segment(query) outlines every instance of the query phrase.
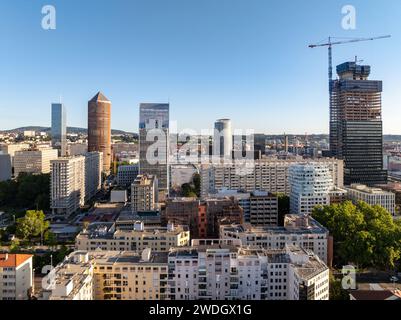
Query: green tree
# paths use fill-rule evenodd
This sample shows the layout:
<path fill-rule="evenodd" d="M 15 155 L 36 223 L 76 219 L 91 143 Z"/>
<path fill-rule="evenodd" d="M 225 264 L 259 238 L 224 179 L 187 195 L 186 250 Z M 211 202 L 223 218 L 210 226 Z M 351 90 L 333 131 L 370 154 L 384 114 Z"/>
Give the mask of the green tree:
<path fill-rule="evenodd" d="M 330 273 L 329 280 L 329 299 L 332 300 L 348 300 L 350 299 L 349 294 L 347 291 L 342 288 L 341 280 L 336 280 L 332 273 Z"/>
<path fill-rule="evenodd" d="M 278 197 L 278 224 L 279 226 L 283 226 L 284 225 L 284 221 L 285 215 L 290 213 L 290 198 L 286 195 L 282 193 L 279 193 L 275 195 Z"/>
<path fill-rule="evenodd" d="M 313 210 L 313 217 L 327 228 L 334 239 L 335 261 L 339 264 L 355 263 L 360 267 L 371 267 L 382 268 L 388 270 L 394 268 L 401 255 L 401 228 L 399 223 L 395 223 L 390 213 L 380 206 L 371 206 L 363 202 L 356 204 L 348 201 L 341 204 L 329 205 L 331 206 L 318 207 Z"/>
<path fill-rule="evenodd" d="M 200 197 L 201 189 L 201 178 L 200 174 L 197 173 L 193 176 L 192 180 L 194 187 L 194 191 L 197 197 Z"/>
<path fill-rule="evenodd" d="M 18 237 L 25 241 L 28 241 L 35 237 L 42 236 L 46 232 L 50 225 L 49 221 L 45 221 L 45 215 L 43 211 L 27 210 L 25 217 L 17 219 L 16 233 Z"/>

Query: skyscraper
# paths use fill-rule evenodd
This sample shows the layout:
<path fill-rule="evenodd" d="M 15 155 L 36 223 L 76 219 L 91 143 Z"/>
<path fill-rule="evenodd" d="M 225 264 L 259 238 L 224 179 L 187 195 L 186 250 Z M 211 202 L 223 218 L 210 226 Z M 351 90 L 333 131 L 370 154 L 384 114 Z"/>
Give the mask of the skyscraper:
<path fill-rule="evenodd" d="M 158 183 L 158 188 L 161 198 L 168 194 L 169 186 L 169 104 L 144 103 L 140 104 L 139 127 L 139 148 L 140 152 L 139 173 L 142 175 L 146 174 L 156 176 Z M 154 138 L 160 134 L 160 137 Z M 154 146 L 156 149 L 152 150 Z M 155 144 L 157 141 L 157 147 Z"/>
<path fill-rule="evenodd" d="M 382 81 L 368 80 L 370 73 L 370 65 L 359 65 L 354 62 L 346 62 L 336 67 L 339 79 L 331 82 L 330 125 L 330 149 L 333 156 L 344 160 L 344 181 L 347 186 L 353 183 L 362 183 L 368 185 L 387 183 L 387 173 L 383 168 L 383 148 L 381 104 Z"/>
<path fill-rule="evenodd" d="M 64 156 L 66 155 L 67 147 L 67 142 L 66 137 L 67 133 L 66 128 L 66 111 L 65 106 L 61 103 L 52 103 L 52 115 L 51 126 L 52 144 L 53 148 L 56 148 L 60 150 L 59 155 Z"/>
<path fill-rule="evenodd" d="M 103 153 L 103 170 L 106 174 L 110 172 L 111 162 L 111 102 L 99 91 L 88 103 L 88 152 L 98 151 Z"/>
<path fill-rule="evenodd" d="M 218 156 L 225 157 L 230 159 L 232 158 L 233 144 L 233 136 L 232 131 L 231 120 L 227 119 L 220 119 L 215 122 L 214 129 L 215 129 L 213 143 L 213 155 Z"/>

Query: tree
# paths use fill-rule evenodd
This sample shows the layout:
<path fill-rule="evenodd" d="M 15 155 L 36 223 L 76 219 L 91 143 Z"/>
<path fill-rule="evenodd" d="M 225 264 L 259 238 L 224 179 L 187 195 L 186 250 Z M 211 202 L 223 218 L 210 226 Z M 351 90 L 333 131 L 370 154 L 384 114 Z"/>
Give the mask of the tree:
<path fill-rule="evenodd" d="M 278 224 L 279 226 L 283 226 L 284 225 L 284 221 L 285 215 L 290 213 L 290 198 L 286 195 L 282 193 L 279 193 L 275 195 L 278 197 Z"/>
<path fill-rule="evenodd" d="M 315 208 L 312 214 L 315 219 L 327 228 L 334 239 L 335 261 L 339 264 L 355 263 L 360 267 L 373 267 L 387 269 L 394 269 L 396 262 L 401 258 L 401 225 L 393 221 L 391 214 L 379 205 L 371 206 L 361 201 L 355 205 L 350 200 L 341 204 L 337 204 Z"/>
<path fill-rule="evenodd" d="M 200 174 L 196 173 L 193 177 L 192 179 L 194 187 L 194 191 L 197 197 L 200 197 L 201 189 L 201 178 Z"/>
<path fill-rule="evenodd" d="M 45 221 L 45 216 L 43 211 L 28 210 L 26 213 L 25 217 L 17 219 L 17 223 L 16 232 L 17 236 L 25 241 L 31 240 L 32 238 L 44 235 L 50 225 L 49 221 Z"/>
<path fill-rule="evenodd" d="M 329 296 L 330 300 L 349 300 L 349 293 L 345 290 L 342 287 L 341 281 L 336 279 L 335 278 L 332 273 L 330 273 L 329 280 Z"/>

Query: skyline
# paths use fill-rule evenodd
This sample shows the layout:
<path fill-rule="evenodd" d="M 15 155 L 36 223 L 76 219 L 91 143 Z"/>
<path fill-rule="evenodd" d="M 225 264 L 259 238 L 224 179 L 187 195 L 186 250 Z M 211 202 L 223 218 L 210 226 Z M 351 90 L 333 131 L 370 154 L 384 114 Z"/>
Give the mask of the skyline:
<path fill-rule="evenodd" d="M 105 1 L 88 1 L 84 4 L 74 1 L 51 1 L 57 11 L 57 30 L 46 31 L 40 28 L 42 1 L 32 1 L 32 6 L 26 7 L 20 0 L 10 4 L 1 4 L 0 8 L 7 14 L 0 24 L 4 46 L 10 49 L 0 53 L 4 73 L 0 80 L 0 91 L 2 95 L 0 129 L 6 130 L 24 126 L 50 126 L 51 103 L 61 100 L 67 108 L 67 126 L 87 127 L 87 101 L 100 90 L 112 101 L 112 128 L 138 133 L 139 105 L 146 102 L 169 103 L 171 108 L 171 121 L 178 121 L 179 129 L 192 128 L 196 130 L 212 128 L 215 119 L 230 118 L 235 129 L 254 129 L 257 133 L 278 134 L 328 133 L 329 115 L 329 97 L 327 81 L 327 49 L 311 49 L 307 46 L 331 35 L 349 37 L 360 37 L 392 34 L 392 39 L 334 47 L 334 65 L 351 60 L 357 55 L 373 68 L 371 79 L 382 80 L 384 84 L 383 101 L 384 134 L 401 134 L 398 123 L 401 113 L 397 109 L 401 96 L 396 85 L 400 82 L 401 67 L 393 64 L 401 50 L 399 39 L 401 23 L 395 19 L 401 3 L 392 0 L 385 5 L 352 1 L 357 10 L 357 30 L 347 31 L 341 28 L 343 0 L 322 4 L 314 0 L 303 5 L 291 0 L 279 5 L 260 1 L 223 0 L 218 3 L 175 0 L 167 4 L 162 1 L 117 1 L 113 6 Z M 99 48 L 93 43 L 100 43 Z"/>

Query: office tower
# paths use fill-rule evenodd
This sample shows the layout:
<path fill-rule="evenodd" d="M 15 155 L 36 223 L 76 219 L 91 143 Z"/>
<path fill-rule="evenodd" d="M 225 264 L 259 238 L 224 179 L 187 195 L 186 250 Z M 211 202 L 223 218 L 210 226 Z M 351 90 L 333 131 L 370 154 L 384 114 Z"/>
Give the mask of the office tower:
<path fill-rule="evenodd" d="M 132 183 L 131 188 L 131 200 L 132 212 L 154 211 L 157 207 L 158 199 L 158 180 L 156 176 L 148 175 L 138 175 L 134 182 Z"/>
<path fill-rule="evenodd" d="M 311 214 L 314 207 L 318 205 L 330 205 L 330 200 L 329 191 L 333 188 L 333 184 L 329 168 L 327 165 L 316 163 L 306 163 L 304 164 L 294 164 L 289 167 L 289 180 L 291 188 L 290 201 L 290 212 L 296 214 Z"/>
<path fill-rule="evenodd" d="M 215 122 L 214 128 L 213 151 L 213 155 L 223 157 L 228 159 L 232 159 L 233 143 L 233 135 L 232 131 L 231 120 L 227 119 L 220 119 Z"/>
<path fill-rule="evenodd" d="M 131 165 L 121 165 L 118 167 L 117 178 L 117 182 L 119 186 L 124 187 L 130 186 L 135 180 L 137 176 L 139 173 L 139 165 L 137 164 L 133 164 Z"/>
<path fill-rule="evenodd" d="M 56 149 L 48 148 L 44 148 L 42 149 L 34 149 L 18 151 L 15 152 L 14 161 L 14 174 L 16 178 L 20 173 L 39 174 L 45 174 L 50 172 L 50 161 L 58 158 L 58 152 Z"/>
<path fill-rule="evenodd" d="M 241 190 L 247 192 L 251 192 L 255 190 L 266 191 L 274 193 L 284 193 L 290 196 L 290 187 L 288 169 L 290 165 L 298 163 L 302 164 L 307 161 L 302 159 L 280 160 L 276 158 L 263 158 L 265 159 L 256 160 L 254 164 L 254 168 L 250 168 L 249 172 L 242 175 L 238 172 L 242 166 L 235 163 L 231 164 L 210 164 L 202 165 L 200 169 L 201 179 L 201 194 L 202 198 L 225 189 L 232 190 Z M 343 160 L 329 158 L 315 159 L 314 162 L 328 165 L 334 185 L 340 188 L 343 187 Z"/>
<path fill-rule="evenodd" d="M 0 152 L 0 182 L 9 180 L 12 178 L 12 174 L 11 157 L 9 154 L 4 154 Z"/>
<path fill-rule="evenodd" d="M 67 148 L 67 140 L 66 117 L 66 113 L 65 106 L 61 103 L 52 103 L 52 112 L 51 125 L 52 147 L 60 150 L 59 156 L 66 156 Z"/>
<path fill-rule="evenodd" d="M 85 158 L 85 202 L 90 201 L 98 192 L 101 188 L 102 182 L 102 171 L 103 165 L 102 160 L 103 162 L 103 156 L 101 152 L 97 152 L 88 152 L 84 154 Z"/>
<path fill-rule="evenodd" d="M 278 226 L 278 198 L 277 196 L 265 191 L 255 191 L 250 194 L 250 224 L 257 226 L 257 225 L 264 226 Z"/>
<path fill-rule="evenodd" d="M 336 67 L 339 79 L 331 82 L 330 121 L 330 148 L 332 155 L 340 159 L 344 159 L 344 184 L 360 183 L 370 185 L 386 183 L 387 179 L 387 173 L 383 168 L 383 148 L 381 104 L 382 81 L 368 80 L 370 72 L 370 66 L 364 65 L 359 65 L 354 62 L 346 62 Z"/>
<path fill-rule="evenodd" d="M 169 104 L 140 103 L 139 126 L 139 174 L 143 175 L 147 174 L 156 176 L 158 181 L 158 188 L 161 199 L 168 194 L 169 188 Z M 157 146 L 157 150 L 151 149 Z M 157 145 L 155 145 L 155 140 L 157 141 Z"/>
<path fill-rule="evenodd" d="M 32 260 L 33 256 L 28 254 L 18 254 L 0 253 L 0 300 L 28 300 L 33 289 L 33 262 Z"/>
<path fill-rule="evenodd" d="M 88 103 L 88 152 L 98 151 L 103 153 L 103 170 L 106 174 L 110 173 L 111 161 L 111 102 L 99 91 Z"/>
<path fill-rule="evenodd" d="M 348 197 L 351 200 L 355 203 L 362 201 L 372 206 L 379 205 L 395 216 L 395 194 L 391 192 L 383 190 L 379 188 L 367 187 L 366 185 L 356 184 L 352 184 L 351 186 L 346 188 Z"/>
<path fill-rule="evenodd" d="M 75 157 L 66 157 L 51 161 L 51 204 L 52 214 L 55 216 L 66 218 L 83 206 L 85 202 L 85 156 L 77 156 Z"/>

